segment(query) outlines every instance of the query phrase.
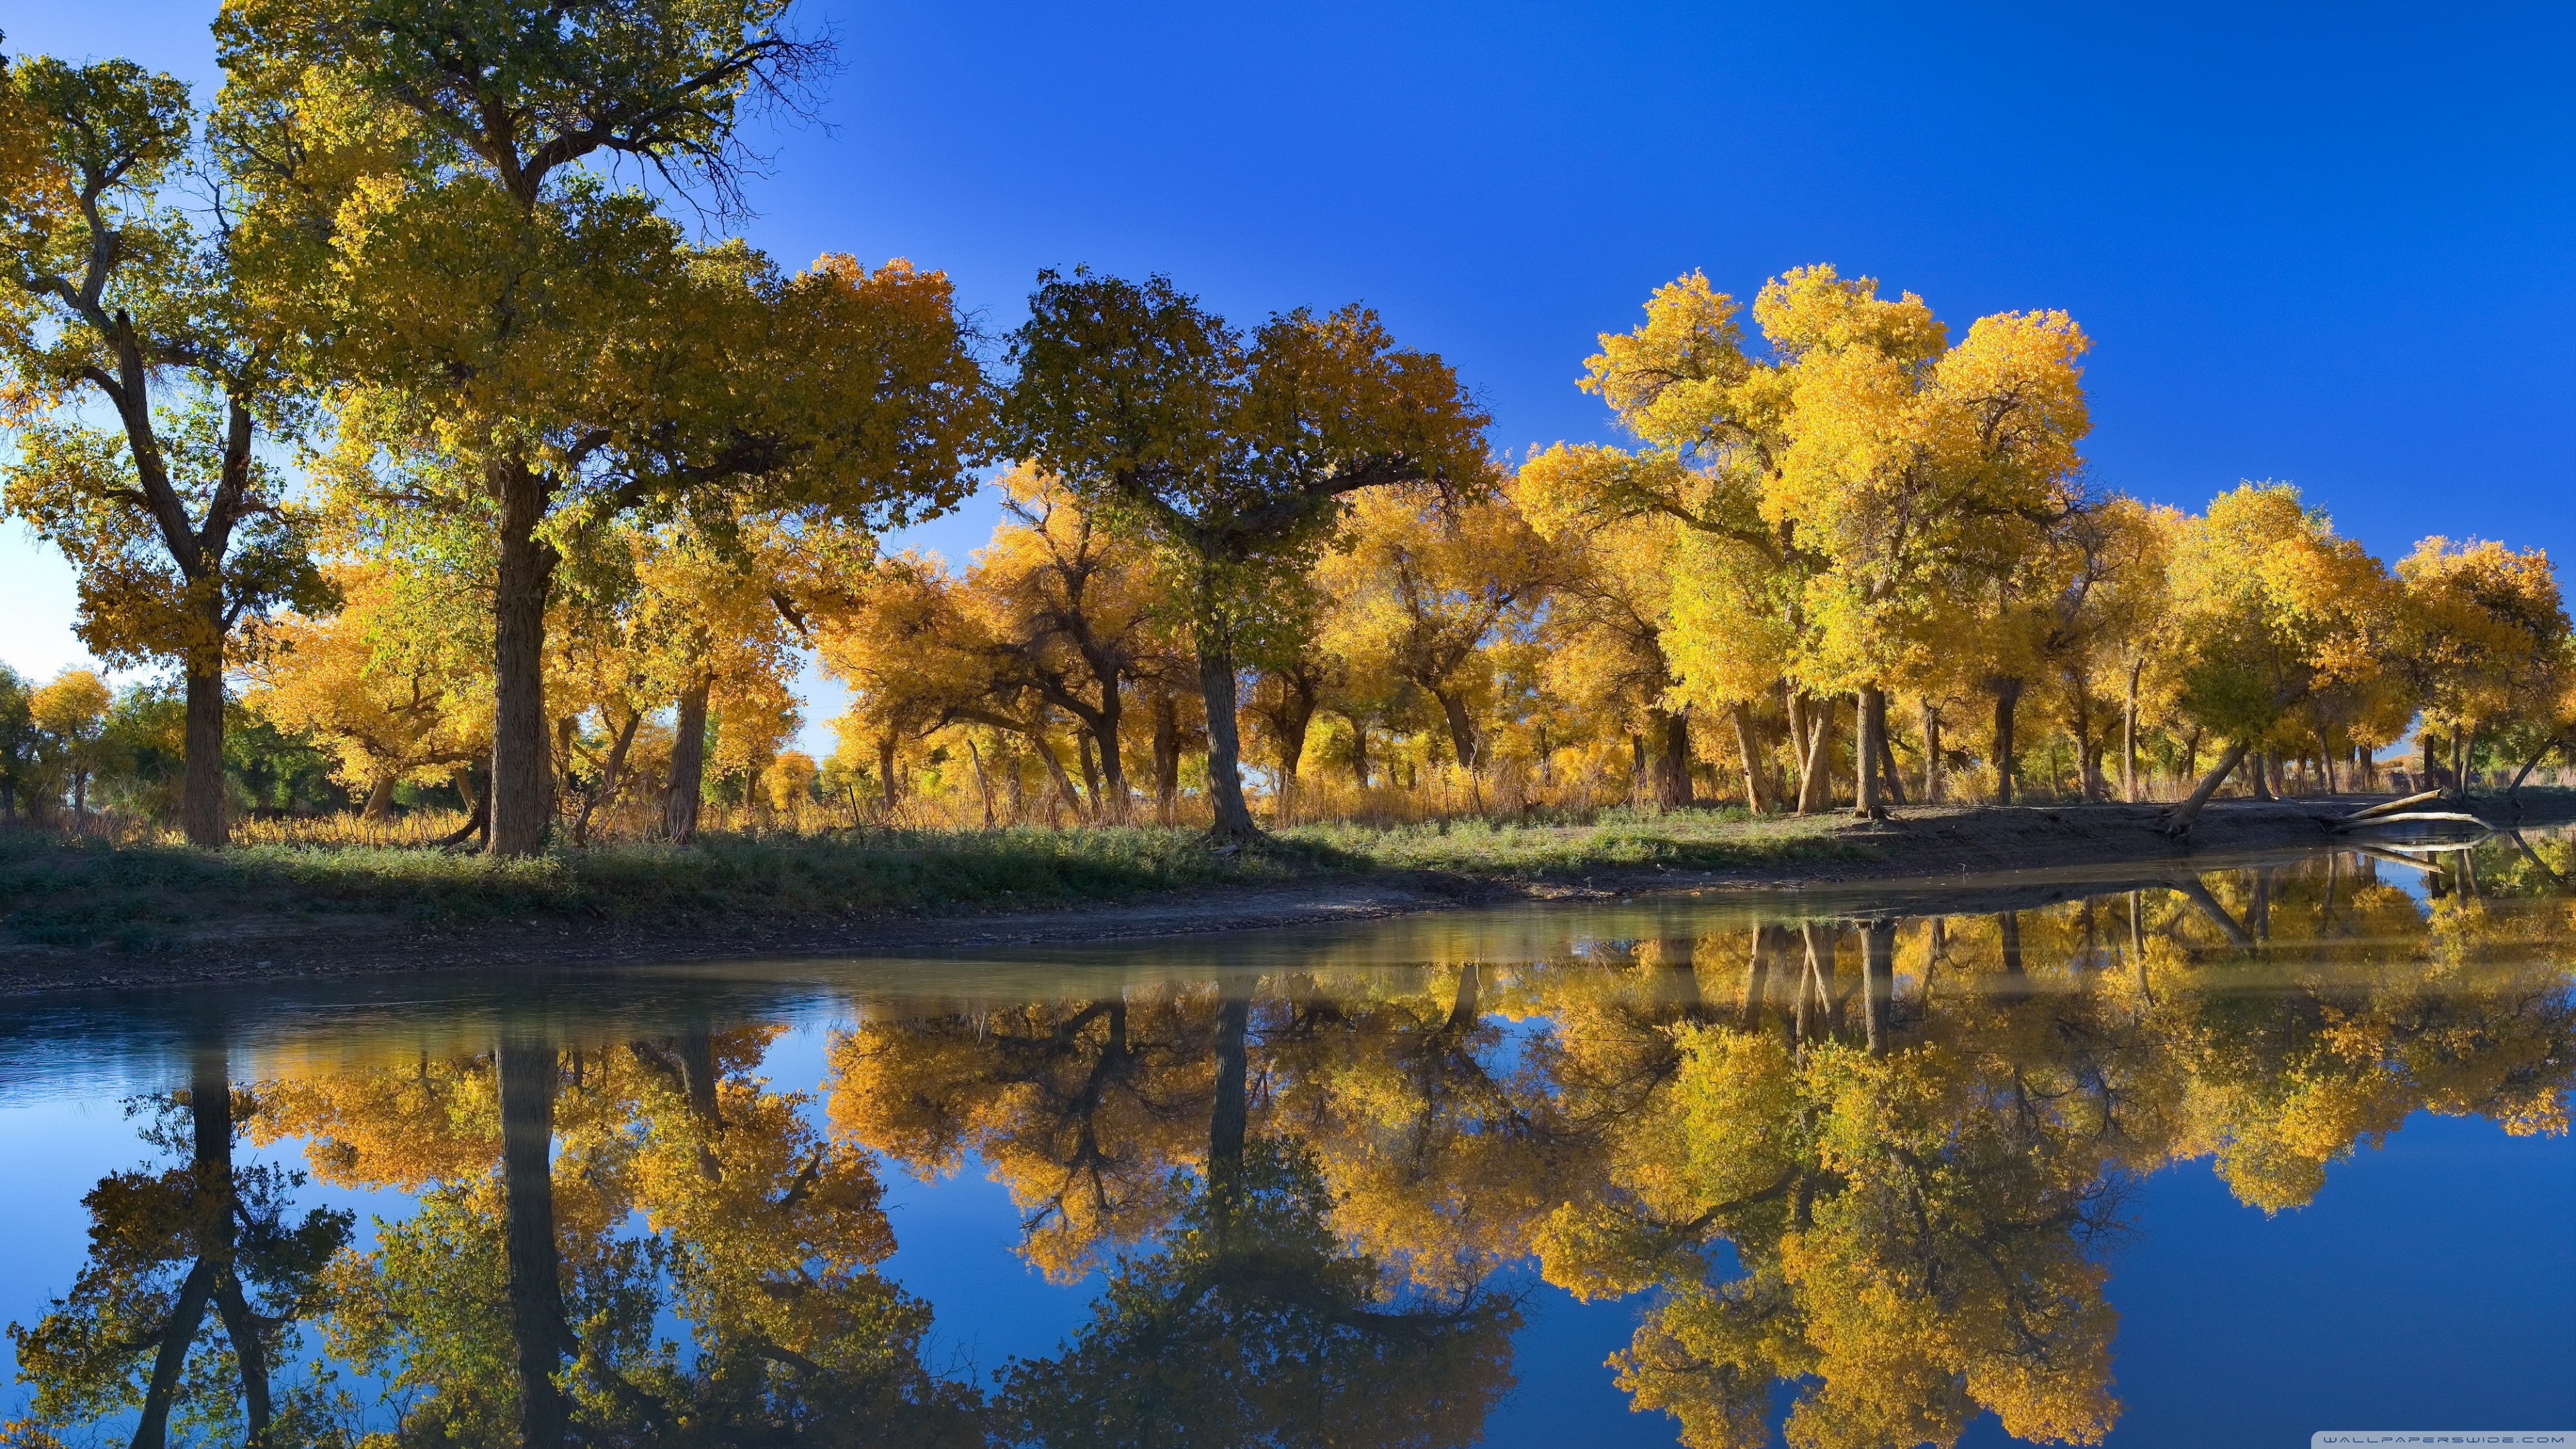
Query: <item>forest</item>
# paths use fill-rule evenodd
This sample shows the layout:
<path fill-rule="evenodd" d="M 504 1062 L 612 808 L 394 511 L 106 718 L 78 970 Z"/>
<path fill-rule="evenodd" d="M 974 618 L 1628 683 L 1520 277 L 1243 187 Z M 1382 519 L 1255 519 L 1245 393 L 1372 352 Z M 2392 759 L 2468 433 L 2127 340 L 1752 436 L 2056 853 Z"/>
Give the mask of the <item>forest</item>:
<path fill-rule="evenodd" d="M 2417 729 L 2414 787 L 2518 786 L 2576 731 L 2569 619 L 2542 551 L 2433 535 L 2387 564 L 2288 482 L 2240 481 L 2193 512 L 2132 497 L 2087 468 L 2086 332 L 2062 311 L 1997 313 L 1953 330 L 1923 298 L 1817 263 L 1730 295 L 1696 272 L 1662 285 L 1580 368 L 1623 442 L 1500 448 L 1472 383 L 1357 303 L 1230 322 L 1167 277 L 1043 272 L 1017 327 L 986 332 L 935 269 L 828 253 L 798 271 L 734 236 L 762 174 L 748 118 L 808 111 L 834 68 L 830 37 L 789 34 L 780 0 L 614 0 L 571 24 L 457 31 L 444 5 L 234 0 L 215 25 L 225 82 L 211 99 L 128 61 L 7 55 L 0 93 L 0 400 L 6 511 L 70 562 L 85 646 L 141 683 L 0 674 L 0 803 L 12 819 L 119 839 L 442 845 L 507 857 L 726 834 L 1162 825 L 1243 847 L 1293 824 L 1597 818 L 1702 807 L 1778 816 L 2016 800 L 2161 802 L 2180 836 L 2214 797 L 2385 788 L 2379 754 Z M 961 564 L 882 543 L 984 489 L 1002 505 L 990 543 Z M 799 749 L 796 681 L 812 660 L 851 697 L 826 759 Z"/>

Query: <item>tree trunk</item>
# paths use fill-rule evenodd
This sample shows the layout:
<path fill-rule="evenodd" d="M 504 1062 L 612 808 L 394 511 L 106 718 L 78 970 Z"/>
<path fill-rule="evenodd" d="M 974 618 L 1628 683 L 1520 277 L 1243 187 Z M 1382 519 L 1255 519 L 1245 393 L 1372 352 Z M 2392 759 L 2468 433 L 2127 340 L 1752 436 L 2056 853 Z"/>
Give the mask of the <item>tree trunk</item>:
<path fill-rule="evenodd" d="M 2176 804 L 2166 818 L 2165 831 L 2169 836 L 2187 836 L 2197 818 L 2229 774 L 2233 773 L 2248 751 L 2242 740 L 2228 744 L 2215 765 L 2184 800 Z"/>
<path fill-rule="evenodd" d="M 1784 681 L 1783 687 L 1784 705 L 1789 732 L 1789 742 L 1792 768 L 1797 774 L 1797 786 L 1794 794 L 1795 808 L 1803 813 L 1807 808 L 1806 774 L 1810 743 L 1805 695 Z"/>
<path fill-rule="evenodd" d="M 391 817 L 398 775 L 390 771 L 379 772 L 371 783 L 361 814 L 363 820 L 383 822 Z"/>
<path fill-rule="evenodd" d="M 1152 711 L 1153 741 L 1158 821 L 1167 828 L 1175 823 L 1179 780 L 1180 747 L 1177 703 L 1168 691 L 1158 688 L 1153 698 Z"/>
<path fill-rule="evenodd" d="M 1123 715 L 1123 697 L 1114 674 L 1101 682 L 1102 701 L 1096 723 L 1091 725 L 1090 734 L 1099 758 L 1100 777 L 1094 788 L 1094 805 L 1105 807 L 1105 816 L 1111 823 L 1124 824 L 1130 817 L 1130 803 L 1120 739 Z"/>
<path fill-rule="evenodd" d="M 1805 999 L 1808 992 L 1812 992 L 1818 1002 L 1820 1030 L 1829 1034 L 1834 1028 L 1835 1004 L 1833 992 L 1835 967 L 1836 935 L 1834 928 L 1810 923 L 1801 926 L 1807 968 L 1806 979 L 1801 991 L 1798 1027 L 1802 1038 L 1806 1033 Z"/>
<path fill-rule="evenodd" d="M 2436 788 L 2438 758 L 2429 722 L 2418 722 L 2418 790 Z"/>
<path fill-rule="evenodd" d="M 2019 996 L 2027 991 L 2028 985 L 2023 956 L 2018 911 L 2006 911 L 1996 914 L 2003 981 L 1999 985 L 1998 995 Z"/>
<path fill-rule="evenodd" d="M 1763 788 L 1761 760 L 1757 751 L 1749 707 L 1741 702 L 1731 706 L 1728 712 L 1744 770 L 1748 809 L 1757 814 L 1771 813 L 1774 804 L 1767 799 Z"/>
<path fill-rule="evenodd" d="M 1886 816 L 1887 808 L 1882 798 L 1880 756 L 1885 728 L 1885 694 L 1878 686 L 1870 685 L 1858 690 L 1857 715 L 1857 739 L 1855 751 L 1856 797 L 1855 816 L 1862 819 L 1880 819 Z"/>
<path fill-rule="evenodd" d="M 185 675 L 184 770 L 181 805 L 182 827 L 190 845 L 218 848 L 227 842 L 224 769 L 225 691 L 220 662 L 208 671 L 191 668 Z"/>
<path fill-rule="evenodd" d="M 626 762 L 643 717 L 640 707 L 632 712 L 613 740 L 596 785 L 585 794 L 574 829 L 574 841 L 577 846 L 587 847 L 590 824 L 597 806 L 603 801 L 613 799 L 621 784 Z"/>
<path fill-rule="evenodd" d="M 1658 782 L 1660 803 L 1667 808 L 1684 808 L 1694 803 L 1687 711 L 1658 712 L 1661 717 L 1656 732 L 1660 747 Z"/>
<path fill-rule="evenodd" d="M 991 829 L 997 824 L 990 779 L 980 754 L 980 750 L 975 740 L 970 736 L 967 741 L 971 761 L 975 774 L 982 806 L 984 828 Z"/>
<path fill-rule="evenodd" d="M 2014 802 L 2016 759 L 2015 727 L 2017 704 L 2024 685 L 2018 680 L 2000 681 L 1994 688 L 1995 710 L 1994 715 L 1993 748 L 1996 785 L 1995 804 L 2008 806 Z"/>
<path fill-rule="evenodd" d="M 1827 808 L 1830 802 L 1828 755 L 1835 709 L 1831 698 L 1815 700 L 1816 707 L 1810 714 L 1810 730 L 1807 755 L 1803 768 L 1797 807 L 1800 814 L 1816 813 Z"/>
<path fill-rule="evenodd" d="M 2244 766 L 2249 776 L 2253 798 L 2264 801 L 2273 801 L 2275 797 L 2268 779 L 2267 756 L 2264 752 L 2254 751 L 2245 756 Z"/>
<path fill-rule="evenodd" d="M 703 676 L 693 681 L 678 697 L 670 775 L 666 790 L 663 833 L 675 844 L 690 844 L 698 825 L 702 801 L 708 701 L 712 681 Z"/>
<path fill-rule="evenodd" d="M 2454 755 L 2453 773 L 2456 784 L 2456 798 L 2465 801 L 2469 795 L 2476 743 L 2477 731 L 2470 727 L 2464 727 L 2454 733 L 2453 745 Z"/>
<path fill-rule="evenodd" d="M 1928 806 L 1938 804 L 1940 799 L 1941 769 L 1940 710 L 1927 698 L 1922 701 L 1922 713 L 1925 742 L 1925 770 L 1924 803 Z"/>
<path fill-rule="evenodd" d="M 1876 763 L 1882 778 L 1882 786 L 1888 805 L 1903 808 L 1908 802 L 1899 764 L 1893 746 L 1893 730 L 1887 726 L 1883 705 Z"/>
<path fill-rule="evenodd" d="M 1093 815 L 1114 819 L 1114 808 L 1105 808 L 1102 775 L 1095 748 L 1095 736 L 1085 727 L 1077 722 L 1073 730 L 1077 751 L 1077 762 L 1082 770 L 1085 790 L 1094 807 Z"/>
<path fill-rule="evenodd" d="M 570 1346 L 561 1293 L 560 1266 L 551 1179 L 551 1141 L 559 1076 L 557 1054 L 553 1044 L 511 1033 L 503 1035 L 497 1053 L 503 1150 L 503 1187 L 507 1297 L 520 1391 L 520 1443 L 527 1449 L 553 1449 L 566 1441 L 567 1407 L 553 1377 Z"/>
<path fill-rule="evenodd" d="M 1363 791 L 1370 786 L 1371 766 L 1367 743 L 1368 728 L 1365 721 L 1356 717 L 1350 717 L 1353 739 L 1353 773 L 1356 786 Z"/>
<path fill-rule="evenodd" d="M 2546 742 L 2525 762 L 2520 766 L 2505 792 L 2508 798 L 2514 797 L 2537 765 L 2558 747 L 2559 741 L 2553 739 Z"/>
<path fill-rule="evenodd" d="M 1442 709 L 1457 761 L 1462 770 L 1473 771 L 1478 763 L 1478 747 L 1472 723 L 1466 710 L 1463 697 L 1453 691 L 1429 690 Z"/>
<path fill-rule="evenodd" d="M 559 552 L 534 532 L 544 516 L 549 491 L 535 473 L 512 460 L 491 465 L 502 511 L 495 599 L 495 699 L 490 854 L 521 857 L 542 851 L 554 811 L 552 763 L 544 691 L 545 614 Z"/>
<path fill-rule="evenodd" d="M 2128 674 L 2123 719 L 2123 794 L 2128 803 L 2138 803 L 2141 797 L 2138 776 L 2138 745 L 2139 691 L 2143 657 L 2132 661 Z"/>
<path fill-rule="evenodd" d="M 1738 1021 L 1742 1027 L 1749 1030 L 1757 1027 L 1767 994 L 1769 963 L 1780 957 L 1783 947 L 1779 939 L 1786 928 L 1763 924 L 1754 929 L 1744 988 L 1739 1003 Z"/>
<path fill-rule="evenodd" d="M 1209 796 L 1213 814 L 1212 838 L 1224 843 L 1246 842 L 1259 839 L 1262 833 L 1250 815 L 1241 784 L 1237 714 L 1237 677 L 1231 652 L 1203 642 L 1196 651 L 1202 694 L 1207 716 Z"/>
<path fill-rule="evenodd" d="M 877 740 L 877 753 L 881 788 L 880 793 L 883 812 L 889 823 L 900 801 L 900 789 L 898 767 L 898 756 L 900 741 L 889 733 Z"/>

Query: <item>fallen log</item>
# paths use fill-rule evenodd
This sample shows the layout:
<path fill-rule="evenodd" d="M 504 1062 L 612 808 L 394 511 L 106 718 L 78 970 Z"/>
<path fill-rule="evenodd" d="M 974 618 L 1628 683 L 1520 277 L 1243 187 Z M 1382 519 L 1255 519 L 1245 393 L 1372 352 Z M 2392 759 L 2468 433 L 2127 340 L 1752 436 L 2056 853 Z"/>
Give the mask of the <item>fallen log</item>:
<path fill-rule="evenodd" d="M 2337 831 L 2373 828 L 2388 825 L 2419 822 L 2452 822 L 2472 824 L 2487 830 L 2493 830 L 2489 824 L 2476 815 L 2451 811 L 2410 811 L 2379 816 L 2365 820 L 2348 818 L 2335 824 L 2333 828 Z"/>
<path fill-rule="evenodd" d="M 2347 824 L 2382 816 L 2441 798 L 2444 792 L 2437 790 L 2428 790 L 2371 806 L 2342 817 L 2342 822 Z"/>

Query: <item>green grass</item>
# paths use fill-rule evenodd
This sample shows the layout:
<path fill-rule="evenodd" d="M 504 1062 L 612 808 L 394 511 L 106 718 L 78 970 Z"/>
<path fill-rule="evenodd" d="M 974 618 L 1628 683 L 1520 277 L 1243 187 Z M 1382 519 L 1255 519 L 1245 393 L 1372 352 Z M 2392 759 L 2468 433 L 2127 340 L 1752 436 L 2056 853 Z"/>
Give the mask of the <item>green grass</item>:
<path fill-rule="evenodd" d="M 1310 826 L 1285 831 L 1283 840 L 1319 847 L 1381 868 L 1431 870 L 1510 879 L 1540 879 L 1574 876 L 1603 869 L 1729 869 L 1860 858 L 1871 853 L 1865 847 L 1832 838 L 1840 816 L 1812 816 L 1754 820 L 1737 806 L 1724 809 L 1653 814 L 1610 813 L 1589 825 L 1518 824 L 1468 820 L 1382 827 Z"/>
<path fill-rule="evenodd" d="M 511 861 L 427 848 L 261 845 L 224 850 L 77 840 L 32 830 L 0 830 L 0 935 L 24 944 L 162 949 L 205 926 L 363 915 L 436 927 L 530 920 L 679 925 L 729 919 L 804 919 L 1105 902 L 1183 887 L 1272 882 L 1381 869 L 1436 871 L 1486 878 L 1578 877 L 1603 868 L 1718 868 L 1852 857 L 1861 850 L 1833 840 L 1826 820 L 1746 821 L 1738 811 L 1611 818 L 1592 825 L 1453 823 L 1386 827 L 1312 826 L 1288 829 L 1257 850 L 1214 853 L 1196 831 L 1154 828 L 873 831 L 824 837 L 713 838 L 687 848 L 622 844 Z"/>

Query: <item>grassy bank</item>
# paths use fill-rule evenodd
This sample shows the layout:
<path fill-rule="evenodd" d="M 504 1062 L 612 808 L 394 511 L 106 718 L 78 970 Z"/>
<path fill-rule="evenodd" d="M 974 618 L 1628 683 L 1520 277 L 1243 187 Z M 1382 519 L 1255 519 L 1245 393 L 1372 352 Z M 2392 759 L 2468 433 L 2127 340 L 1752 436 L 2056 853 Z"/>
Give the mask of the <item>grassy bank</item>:
<path fill-rule="evenodd" d="M 214 852 L 167 844 L 115 843 L 28 830 L 0 831 L 0 933 L 19 945 L 165 950 L 233 924 L 267 933 L 374 917 L 426 929 L 518 922 L 702 925 L 727 920 L 824 919 L 1105 902 L 1187 887 L 1270 883 L 1391 869 L 1499 880 L 1573 879 L 1601 870 L 1750 868 L 1865 856 L 1868 848 L 1836 839 L 1831 818 L 1747 821 L 1739 812 L 1710 810 L 1566 826 L 1468 821 L 1386 827 L 1318 826 L 1285 830 L 1265 849 L 1216 854 L 1196 831 L 1150 828 L 865 831 L 806 837 L 718 837 L 687 848 L 624 844 L 509 861 L 419 847 L 267 843 Z"/>

